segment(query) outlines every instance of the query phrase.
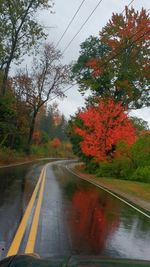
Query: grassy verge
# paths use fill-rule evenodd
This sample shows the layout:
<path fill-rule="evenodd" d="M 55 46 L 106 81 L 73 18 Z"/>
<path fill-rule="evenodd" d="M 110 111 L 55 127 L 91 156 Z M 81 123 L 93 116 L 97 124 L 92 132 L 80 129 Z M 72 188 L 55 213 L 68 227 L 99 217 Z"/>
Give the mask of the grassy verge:
<path fill-rule="evenodd" d="M 19 163 L 31 161 L 39 158 L 72 158 L 73 156 L 71 146 L 69 143 L 64 143 L 61 143 L 60 147 L 56 148 L 53 147 L 48 144 L 42 145 L 32 145 L 31 148 L 31 153 L 32 154 L 28 155 L 22 151 L 19 151 L 11 149 L 7 147 L 0 147 L 0 166 L 4 166 L 6 165 Z"/>
<path fill-rule="evenodd" d="M 94 175 L 90 174 L 87 174 L 84 169 L 84 165 L 76 165 L 73 170 L 81 176 L 85 178 L 87 177 L 93 181 L 93 180 L 100 185 L 118 194 L 132 202 L 144 209 L 149 211 L 150 213 L 150 184 L 132 181 L 122 180 L 111 178 L 98 178 Z"/>
<path fill-rule="evenodd" d="M 5 151 L 0 151 L 0 167 L 10 165 L 17 164 L 21 163 L 28 162 L 35 160 L 37 157 L 34 155 L 28 156 L 25 154 L 14 151 L 7 150 L 7 151 L 3 152 Z"/>

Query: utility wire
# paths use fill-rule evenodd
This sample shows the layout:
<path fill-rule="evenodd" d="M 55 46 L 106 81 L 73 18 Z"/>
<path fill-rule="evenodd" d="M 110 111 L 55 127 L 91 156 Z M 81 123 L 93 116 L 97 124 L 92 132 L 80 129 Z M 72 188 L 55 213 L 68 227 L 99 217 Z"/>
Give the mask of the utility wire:
<path fill-rule="evenodd" d="M 127 6 L 128 7 L 135 1 L 133 0 L 132 1 L 131 0 Z M 125 9 L 121 12 L 121 14 L 124 13 Z"/>
<path fill-rule="evenodd" d="M 80 32 L 85 25 L 91 17 L 96 10 L 103 0 L 100 0 L 90 14 L 85 21 L 81 26 L 77 32 L 68 44 L 63 51 L 62 54 L 63 55 L 73 41 Z"/>
<path fill-rule="evenodd" d="M 91 17 L 96 10 L 103 0 L 100 0 L 96 6 L 85 21 L 81 26 L 77 32 L 74 36 L 70 41 L 63 51 L 62 54 L 62 56 L 69 47 L 73 41 L 80 32 L 85 25 Z M 129 2 L 128 7 L 132 4 L 135 0 L 133 0 Z M 125 10 L 125 9 L 121 12 L 122 14 Z"/>
<path fill-rule="evenodd" d="M 64 32 L 58 41 L 56 45 L 56 49 L 57 48 L 59 44 L 68 30 L 75 18 L 81 8 L 83 4 L 86 0 L 83 0 L 79 6 L 77 10 L 72 18 L 69 23 Z"/>
<path fill-rule="evenodd" d="M 64 93 L 69 90 L 76 85 L 77 85 L 77 81 L 76 83 L 72 85 L 63 91 L 63 93 Z M 51 101 L 58 97 L 60 95 L 57 95 L 53 97 L 49 100 Z"/>

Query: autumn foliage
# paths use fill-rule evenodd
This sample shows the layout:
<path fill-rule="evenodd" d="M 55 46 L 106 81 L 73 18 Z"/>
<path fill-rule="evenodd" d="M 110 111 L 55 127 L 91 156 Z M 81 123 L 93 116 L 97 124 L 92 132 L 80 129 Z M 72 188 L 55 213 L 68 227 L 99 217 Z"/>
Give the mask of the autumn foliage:
<path fill-rule="evenodd" d="M 80 146 L 82 151 L 85 155 L 93 157 L 99 161 L 107 160 L 112 158 L 114 153 L 116 144 L 121 140 L 124 140 L 127 144 L 132 145 L 135 141 L 135 130 L 130 120 L 128 119 L 126 111 L 122 106 L 121 103 L 115 103 L 111 98 L 107 100 L 108 101 L 101 99 L 97 106 L 92 106 L 83 111 L 79 112 L 78 117 L 83 121 L 83 127 L 74 126 L 75 133 L 82 137 L 82 141 L 80 142 Z"/>
<path fill-rule="evenodd" d="M 121 13 L 122 14 L 115 14 L 113 13 L 111 18 L 101 32 L 100 35 L 104 44 L 106 41 L 110 45 L 112 49 L 115 49 L 121 45 L 125 45 L 130 42 L 135 42 L 138 44 L 142 43 L 140 42 L 145 42 L 145 40 L 150 40 L 150 37 L 148 33 L 150 29 L 150 20 L 148 12 L 143 8 L 139 11 L 135 11 L 134 8 L 131 8 L 125 7 L 125 15 Z M 116 33 L 114 36 L 114 32 Z"/>
<path fill-rule="evenodd" d="M 139 12 L 132 8 L 125 7 L 125 12 L 118 14 L 113 13 L 111 18 L 100 32 L 98 39 L 93 37 L 88 38 L 81 45 L 80 55 L 77 62 L 74 64 L 73 71 L 73 75 L 80 87 L 81 92 L 84 92 L 90 89 L 93 96 L 107 97 L 111 97 L 118 101 L 121 101 L 125 107 L 134 108 L 139 108 L 149 106 L 150 100 L 149 92 L 150 88 L 150 69 L 149 58 L 150 36 L 150 15 L 143 7 Z M 93 40 L 95 40 L 95 46 Z"/>
<path fill-rule="evenodd" d="M 60 147 L 61 145 L 61 140 L 60 142 L 59 138 L 54 138 L 51 143 L 52 147 L 56 149 Z"/>
<path fill-rule="evenodd" d="M 41 135 L 39 130 L 35 130 L 33 134 L 33 138 L 31 139 L 33 139 L 33 143 L 37 145 L 39 145 L 41 140 Z"/>

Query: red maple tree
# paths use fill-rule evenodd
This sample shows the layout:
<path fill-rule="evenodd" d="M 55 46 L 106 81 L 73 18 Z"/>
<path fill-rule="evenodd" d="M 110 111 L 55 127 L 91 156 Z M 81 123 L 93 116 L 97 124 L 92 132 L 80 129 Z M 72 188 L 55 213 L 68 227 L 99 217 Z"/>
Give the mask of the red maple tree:
<path fill-rule="evenodd" d="M 80 146 L 83 153 L 88 156 L 93 156 L 96 160 L 101 161 L 107 160 L 112 158 L 114 153 L 116 144 L 121 140 L 123 140 L 130 145 L 134 143 L 135 139 L 135 130 L 131 122 L 128 117 L 125 109 L 120 102 L 116 104 L 113 99 L 109 98 L 108 100 L 101 99 L 97 105 L 97 106 L 88 107 L 87 109 L 78 113 L 78 117 L 83 121 L 83 127 L 79 127 L 75 126 L 74 130 L 76 134 L 82 137 L 83 140 L 80 142 Z"/>

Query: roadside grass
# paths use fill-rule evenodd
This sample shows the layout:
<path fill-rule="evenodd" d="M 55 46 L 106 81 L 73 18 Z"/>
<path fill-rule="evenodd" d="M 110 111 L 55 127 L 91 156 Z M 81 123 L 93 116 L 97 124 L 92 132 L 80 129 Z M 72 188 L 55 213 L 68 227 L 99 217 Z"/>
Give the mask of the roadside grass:
<path fill-rule="evenodd" d="M 22 151 L 18 151 L 7 147 L 0 147 L 0 166 L 3 166 L 11 164 L 15 164 L 23 162 L 30 161 L 46 157 L 53 158 L 53 157 L 58 158 L 73 158 L 74 156 L 71 148 L 70 143 L 64 143 L 66 142 L 60 144 L 62 145 L 58 148 L 55 148 L 48 145 L 49 144 L 41 145 L 32 145 L 31 148 L 31 154 L 29 155 Z"/>
<path fill-rule="evenodd" d="M 96 175 L 90 174 L 89 174 L 86 172 L 83 164 L 79 165 L 76 165 L 74 169 L 75 172 L 84 177 L 87 177 L 93 180 L 97 183 L 104 187 L 105 187 L 117 193 L 119 193 L 125 197 L 133 198 L 134 202 L 136 202 L 136 199 L 140 199 L 142 201 L 149 202 L 150 205 L 150 184 L 139 182 L 126 180 L 122 180 L 113 178 L 101 177 L 97 178 Z"/>
<path fill-rule="evenodd" d="M 16 164 L 24 162 L 32 161 L 33 160 L 37 158 L 33 155 L 27 156 L 25 153 L 16 151 L 17 150 L 12 150 L 8 148 L 0 148 L 0 166 L 3 166 L 11 164 Z"/>

